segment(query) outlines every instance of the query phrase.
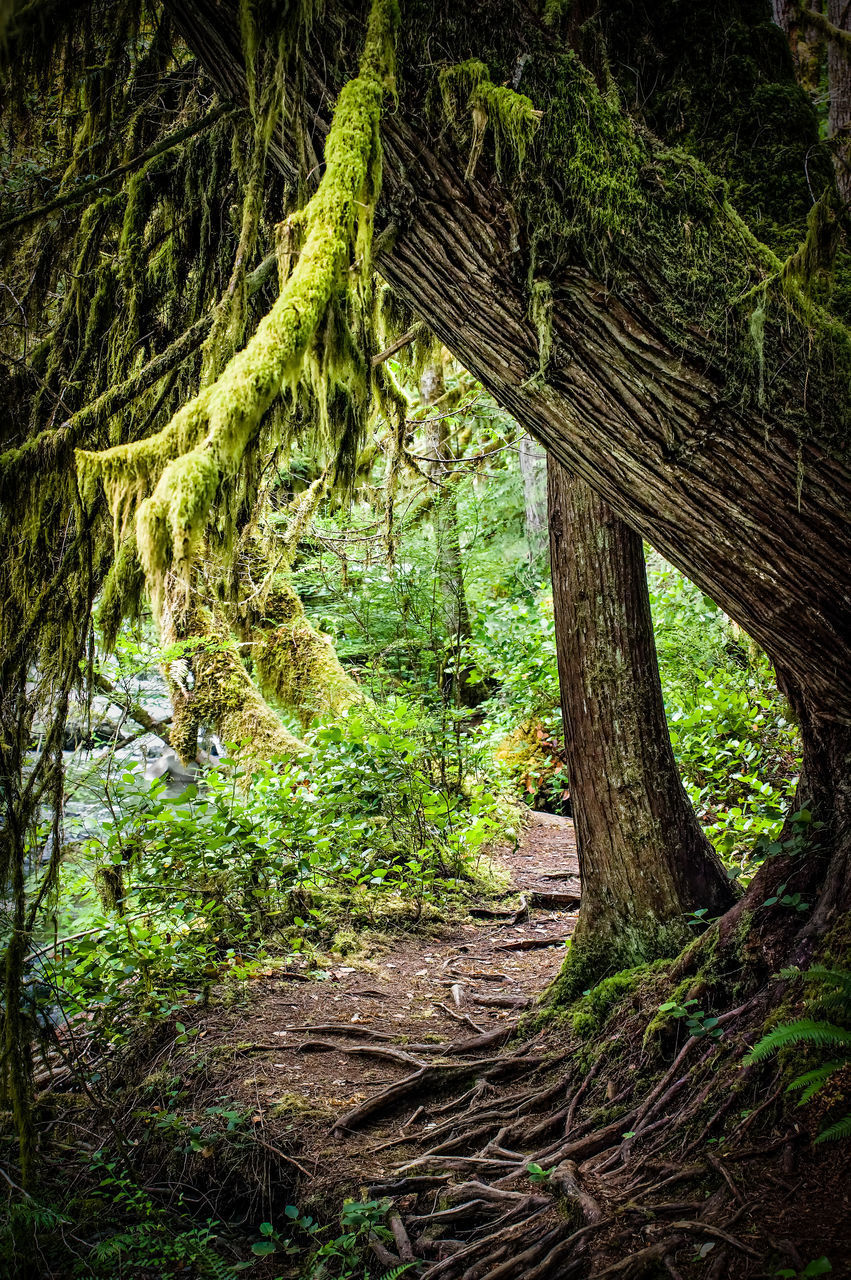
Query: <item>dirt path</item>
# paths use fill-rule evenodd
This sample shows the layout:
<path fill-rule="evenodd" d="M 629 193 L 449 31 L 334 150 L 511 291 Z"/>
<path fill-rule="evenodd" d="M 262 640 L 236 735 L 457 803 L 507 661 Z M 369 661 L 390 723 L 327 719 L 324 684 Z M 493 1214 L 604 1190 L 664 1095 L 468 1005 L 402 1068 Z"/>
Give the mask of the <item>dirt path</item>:
<path fill-rule="evenodd" d="M 771 1275 L 785 1258 L 797 1267 L 826 1253 L 836 1275 L 847 1275 L 847 1205 L 835 1190 L 848 1184 L 845 1151 L 808 1148 L 799 1127 L 778 1119 L 761 1132 L 747 1126 L 777 1099 L 780 1085 L 765 1099 L 759 1080 L 741 1089 L 724 1087 L 727 1049 L 688 1039 L 654 1064 L 643 1052 L 647 1009 L 624 1001 L 601 1035 L 621 1052 L 597 1052 L 566 1022 L 526 1023 L 521 1036 L 508 1045 L 516 1021 L 558 972 L 574 924 L 578 874 L 572 823 L 533 813 L 518 848 L 502 857 L 529 910 L 484 915 L 433 935 L 392 935 L 375 954 L 331 959 L 323 980 L 274 970 L 249 984 L 248 999 L 199 1013 L 184 1044 L 159 1040 L 122 1125 L 133 1141 L 145 1125 L 163 1136 L 147 1148 L 146 1174 L 153 1185 L 173 1185 L 178 1160 L 184 1203 L 229 1222 L 249 1237 L 268 1221 L 289 1239 L 293 1204 L 334 1232 L 344 1197 L 388 1197 L 397 1253 L 372 1240 L 376 1274 L 391 1270 L 413 1252 L 431 1275 L 536 1277 L 598 1274 L 646 1272 L 645 1263 L 671 1258 L 670 1275 L 724 1280 Z M 257 1280 L 301 1275 L 297 1242 L 293 1258 L 257 1260 Z M 142 1109 L 147 1090 L 169 1099 L 166 1106 Z M 790 1197 L 794 1195 L 795 1243 L 788 1243 Z"/>
<path fill-rule="evenodd" d="M 196 1051 L 209 1065 L 203 1093 L 230 1099 L 229 1107 L 253 1110 L 255 1137 L 297 1160 L 320 1183 L 340 1185 L 354 1176 L 380 1177 L 385 1171 L 379 1148 L 389 1144 L 387 1169 L 398 1156 L 402 1138 L 435 1126 L 430 1104 L 439 1105 L 442 1089 L 414 1090 L 368 1122 L 331 1135 L 335 1123 L 426 1064 L 452 1062 L 451 1078 L 462 1080 L 465 1066 L 482 1060 L 481 1037 L 486 1051 L 495 1054 L 520 1014 L 557 974 L 577 915 L 579 886 L 573 823 L 569 820 L 533 811 L 517 848 L 501 857 L 526 908 L 497 917 L 484 906 L 475 922 L 453 926 L 437 936 L 398 935 L 384 952 L 367 960 L 358 954 L 338 960 L 322 981 L 293 981 L 272 975 L 251 987 L 252 1000 L 223 1019 L 220 1009 L 195 1042 Z"/>

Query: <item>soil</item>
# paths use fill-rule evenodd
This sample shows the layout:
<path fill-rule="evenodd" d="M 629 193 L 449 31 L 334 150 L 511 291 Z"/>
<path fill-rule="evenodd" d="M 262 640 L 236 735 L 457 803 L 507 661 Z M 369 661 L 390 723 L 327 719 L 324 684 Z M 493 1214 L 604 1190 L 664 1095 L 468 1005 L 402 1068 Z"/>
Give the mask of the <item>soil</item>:
<path fill-rule="evenodd" d="M 321 980 L 304 980 L 303 970 L 274 971 L 251 985 L 249 1003 L 198 1021 L 197 1055 L 213 1064 L 204 1091 L 228 1096 L 232 1109 L 253 1111 L 256 1136 L 290 1149 L 297 1128 L 297 1158 L 327 1190 L 348 1178 L 350 1184 L 381 1178 L 393 1165 L 401 1146 L 379 1159 L 375 1142 L 405 1133 L 412 1137 L 434 1123 L 425 1102 L 438 1104 L 443 1091 L 400 1105 L 389 1128 L 386 1115 L 362 1132 L 332 1134 L 328 1123 L 417 1069 L 412 1062 L 370 1058 L 362 1049 L 388 1047 L 418 1059 L 434 1056 L 438 1045 L 447 1055 L 482 1035 L 503 1030 L 507 1041 L 518 1020 L 557 974 L 564 957 L 564 944 L 575 926 L 579 897 L 578 866 L 572 820 L 532 811 L 518 847 L 503 850 L 500 860 L 511 872 L 513 902 L 520 891 L 519 909 L 487 905 L 480 917 L 437 930 L 432 937 L 411 933 L 389 937 L 379 951 L 337 956 Z M 569 902 L 554 908 L 536 905 L 537 896 L 563 895 Z M 482 1056 L 474 1051 L 459 1055 L 462 1061 Z"/>
<path fill-rule="evenodd" d="M 405 1225 L 427 1275 L 459 1277 L 666 1276 L 710 1280 L 795 1274 L 826 1254 L 835 1276 L 851 1276 L 851 1186 L 847 1143 L 812 1147 L 810 1130 L 784 1107 L 781 1080 L 713 1093 L 720 1061 L 733 1064 L 734 1079 L 748 1033 L 731 1033 L 731 1048 L 676 1040 L 662 1066 L 651 1067 L 642 1046 L 650 991 L 620 1005 L 595 1042 L 606 1051 L 596 1054 L 564 1024 L 540 1021 L 535 1002 L 558 972 L 577 916 L 579 881 L 572 821 L 532 812 L 517 848 L 503 851 L 514 891 L 502 901 L 474 907 L 475 916 L 423 932 L 362 939 L 362 949 L 330 956 L 320 978 L 299 958 L 285 970 L 270 966 L 229 1009 L 216 1005 L 194 1020 L 188 1044 L 177 1047 L 173 1028 L 114 1086 L 125 1091 L 120 1126 L 132 1139 L 148 1129 L 145 1160 L 149 1184 L 178 1188 L 184 1205 L 225 1220 L 248 1239 L 263 1221 L 285 1227 L 288 1204 L 333 1225 L 345 1197 L 392 1197 L 404 1243 L 373 1259 L 376 1276 L 404 1260 Z M 629 1140 L 641 1110 L 664 1088 L 673 1097 L 633 1150 Z M 252 1276 L 300 1276 L 302 1256 L 258 1260 Z M 179 1114 L 185 1130 L 157 1138 L 166 1110 Z M 167 1109 L 144 1102 L 167 1082 L 173 1098 Z M 429 1215 L 457 1204 L 457 1217 L 436 1226 Z M 527 1172 L 532 1160 L 551 1167 L 542 1177 Z M 188 1125 L 196 1125 L 195 1144 L 180 1145 Z M 575 1237 L 583 1247 L 563 1256 L 558 1252 Z M 461 1264 L 478 1239 L 485 1253 Z"/>

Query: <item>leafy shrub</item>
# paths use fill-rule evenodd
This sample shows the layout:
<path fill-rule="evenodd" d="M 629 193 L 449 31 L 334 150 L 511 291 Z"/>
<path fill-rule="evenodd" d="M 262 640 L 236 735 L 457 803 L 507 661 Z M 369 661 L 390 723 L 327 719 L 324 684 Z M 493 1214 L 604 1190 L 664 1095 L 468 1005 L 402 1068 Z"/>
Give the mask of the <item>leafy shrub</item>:
<path fill-rule="evenodd" d="M 409 919 L 418 917 L 426 903 L 458 893 L 479 868 L 484 846 L 497 832 L 498 803 L 478 776 L 447 777 L 443 744 L 432 720 L 403 702 L 392 702 L 382 714 L 363 710 L 316 730 L 310 750 L 299 760 L 257 768 L 250 782 L 232 765 L 209 769 L 176 799 L 167 799 L 162 782 L 147 790 L 135 773 L 124 774 L 112 798 L 112 816 L 98 838 L 83 845 L 75 870 L 64 869 L 64 892 L 75 899 L 79 927 L 66 948 L 44 947 L 35 967 L 46 1004 L 59 1007 L 66 1018 L 127 1005 L 168 1016 L 189 998 L 204 999 L 214 980 L 246 977 L 276 935 L 297 952 L 318 935 L 318 920 L 331 925 L 358 893 L 369 892 L 376 903 L 393 897 Z"/>

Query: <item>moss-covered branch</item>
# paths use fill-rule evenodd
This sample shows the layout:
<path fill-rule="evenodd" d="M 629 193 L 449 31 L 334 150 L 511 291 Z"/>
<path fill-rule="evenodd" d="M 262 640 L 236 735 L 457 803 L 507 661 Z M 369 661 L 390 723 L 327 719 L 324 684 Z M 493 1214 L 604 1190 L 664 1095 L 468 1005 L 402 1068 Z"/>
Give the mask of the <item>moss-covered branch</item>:
<path fill-rule="evenodd" d="M 382 176 L 379 125 L 383 97 L 393 86 L 393 48 L 398 15 L 395 0 L 373 0 L 359 76 L 345 85 L 339 96 L 325 150 L 325 172 L 317 192 L 297 218 L 304 240 L 297 264 L 271 311 L 264 317 L 247 346 L 229 361 L 219 378 L 183 407 L 164 430 L 150 439 L 97 453 L 78 451 L 78 471 L 83 491 L 91 500 L 99 482 L 104 487 L 118 537 L 135 514 L 137 545 L 156 609 L 162 606 L 165 578 L 170 570 L 187 571 L 223 481 L 235 476 L 268 408 L 284 387 L 297 385 L 306 357 L 336 297 L 353 289 L 346 276 L 354 252 L 362 278 L 368 275 L 373 210 Z"/>
<path fill-rule="evenodd" d="M 243 749 L 248 758 L 268 760 L 296 754 L 303 750 L 303 744 L 289 732 L 263 697 L 246 669 L 236 643 L 219 612 L 201 605 L 188 615 L 180 608 L 172 616 L 166 607 L 164 632 L 170 640 L 191 634 L 193 638 L 192 657 L 193 688 L 183 691 L 170 680 L 174 711 L 171 744 L 185 762 L 195 758 L 197 751 L 197 733 L 201 724 L 215 729 L 222 740 Z"/>
<path fill-rule="evenodd" d="M 55 428 L 47 428 L 26 440 L 21 446 L 4 451 L 0 456 L 0 497 L 10 495 L 23 476 L 57 463 L 66 450 L 70 452 L 87 433 L 125 408 L 177 368 L 203 344 L 213 326 L 217 311 L 213 308 L 177 337 L 161 352 L 123 381 L 116 383 Z M 245 295 L 250 298 L 265 284 L 275 269 L 277 258 L 272 252 L 245 279 Z"/>
<path fill-rule="evenodd" d="M 292 518 L 280 551 L 272 563 L 258 543 L 244 549 L 238 560 L 239 601 L 229 609 L 234 629 L 247 645 L 262 692 L 298 716 L 305 728 L 316 715 L 337 714 L 365 698 L 360 688 L 342 667 L 331 641 L 313 626 L 293 585 L 290 570 L 301 536 L 328 489 L 331 477 L 325 473 L 311 485 L 293 506 Z"/>
<path fill-rule="evenodd" d="M 821 34 L 841 48 L 846 57 L 851 58 L 851 31 L 844 30 L 834 25 L 824 14 L 812 9 L 805 4 L 801 4 L 799 8 L 800 19 L 803 24 L 811 26 Z"/>

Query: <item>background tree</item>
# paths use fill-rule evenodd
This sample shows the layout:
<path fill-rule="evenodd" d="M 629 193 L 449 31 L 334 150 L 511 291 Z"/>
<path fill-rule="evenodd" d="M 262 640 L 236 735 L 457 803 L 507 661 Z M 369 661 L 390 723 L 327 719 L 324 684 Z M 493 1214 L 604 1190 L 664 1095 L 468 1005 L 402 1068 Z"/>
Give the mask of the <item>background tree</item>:
<path fill-rule="evenodd" d="M 606 974 L 678 952 L 689 940 L 687 914 L 699 910 L 716 917 L 732 904 L 733 894 L 722 864 L 703 833 L 682 786 L 670 742 L 655 649 L 642 541 L 583 481 L 569 475 L 556 459 L 548 460 L 549 525 L 557 652 L 566 748 L 582 884 L 582 903 L 569 957 L 552 997 L 568 1000 Z"/>

